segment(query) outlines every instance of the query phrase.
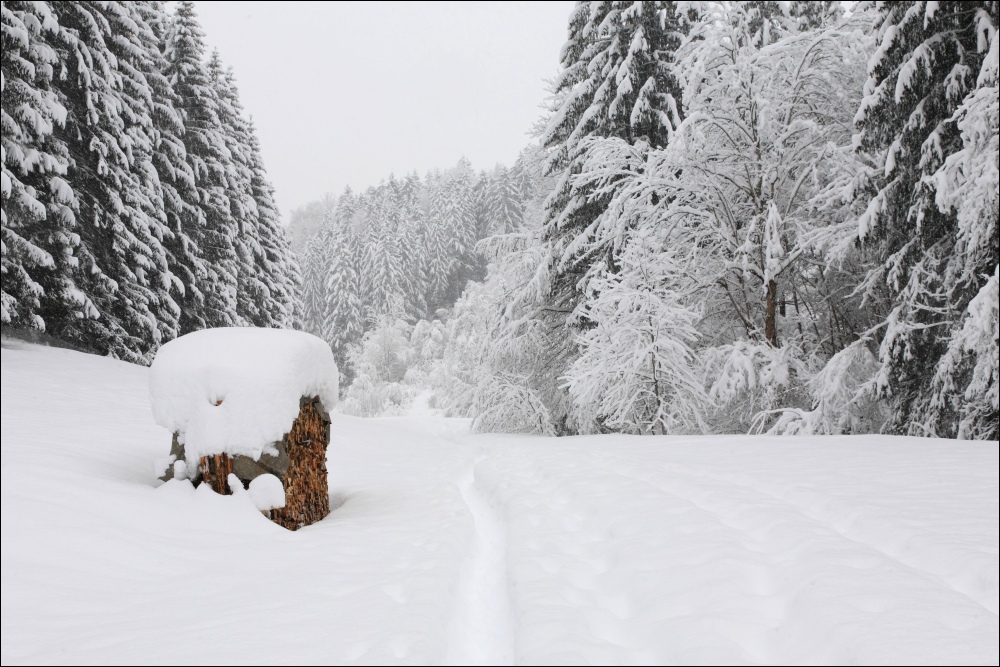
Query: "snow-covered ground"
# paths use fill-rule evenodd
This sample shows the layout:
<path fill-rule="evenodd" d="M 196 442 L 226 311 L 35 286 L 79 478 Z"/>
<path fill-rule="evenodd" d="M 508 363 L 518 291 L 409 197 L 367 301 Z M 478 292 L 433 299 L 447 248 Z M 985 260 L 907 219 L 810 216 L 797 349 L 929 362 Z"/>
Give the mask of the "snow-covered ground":
<path fill-rule="evenodd" d="M 804 438 L 599 436 L 561 439 L 468 435 L 466 421 L 441 419 L 425 408 L 408 417 L 365 420 L 335 414 L 329 460 L 334 511 L 326 520 L 292 534 L 262 518 L 246 494 L 226 498 L 177 480 L 157 488 L 152 467 L 169 449 L 169 434 L 152 422 L 145 369 L 103 358 L 5 340 L 2 351 L 2 662 L 16 663 L 582 663 L 998 663 L 998 444 L 885 437 Z"/>

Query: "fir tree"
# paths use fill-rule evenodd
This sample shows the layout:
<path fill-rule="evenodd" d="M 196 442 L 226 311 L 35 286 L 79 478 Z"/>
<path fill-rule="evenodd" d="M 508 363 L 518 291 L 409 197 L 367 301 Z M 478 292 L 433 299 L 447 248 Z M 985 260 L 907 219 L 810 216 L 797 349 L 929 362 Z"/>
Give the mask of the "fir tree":
<path fill-rule="evenodd" d="M 481 238 L 488 236 L 498 235 L 511 233 L 521 228 L 524 215 L 521 190 L 514 174 L 503 166 L 498 166 L 488 188 L 488 208 L 487 227 Z"/>
<path fill-rule="evenodd" d="M 257 214 L 257 232 L 260 250 L 254 257 L 255 262 L 251 269 L 261 280 L 264 288 L 262 310 L 266 316 L 258 326 L 291 327 L 301 307 L 296 301 L 302 279 L 297 261 L 292 251 L 286 230 L 282 224 L 274 199 L 274 188 L 268 180 L 255 131 L 251 122 L 249 126 L 248 147 L 251 160 L 251 191 Z"/>
<path fill-rule="evenodd" d="M 359 341 L 364 332 L 363 309 L 360 291 L 360 281 L 348 227 L 333 218 L 325 228 L 326 238 L 324 244 L 326 265 L 324 285 L 324 315 L 320 334 L 332 348 L 338 366 L 346 377 L 345 383 L 349 383 L 353 376 L 349 361 L 348 348 Z M 348 199 L 347 206 L 351 206 L 349 190 L 340 200 Z"/>
<path fill-rule="evenodd" d="M 399 193 L 400 219 L 398 235 L 403 273 L 402 279 L 406 316 L 415 321 L 427 315 L 427 281 L 425 256 L 421 249 L 425 246 L 426 217 L 420 205 L 422 186 L 416 173 L 409 175 L 399 183 Z"/>
<path fill-rule="evenodd" d="M 155 141 L 152 160 L 160 182 L 165 224 L 163 244 L 174 287 L 173 293 L 180 309 L 177 319 L 182 320 L 184 304 L 203 304 L 202 284 L 208 273 L 196 240 L 199 229 L 188 229 L 189 222 L 198 220 L 200 213 L 194 172 L 188 160 L 183 137 L 185 130 L 182 114 L 177 108 L 178 99 L 167 76 L 168 63 L 162 52 L 166 45 L 171 21 L 161 2 L 142 2 L 135 6 L 151 30 L 143 34 L 150 67 L 146 75 L 152 94 L 153 109 L 152 118 Z"/>
<path fill-rule="evenodd" d="M 366 319 L 373 322 L 381 317 L 398 318 L 404 314 L 405 308 L 403 291 L 404 277 L 398 234 L 399 213 L 395 193 L 383 183 L 371 192 L 368 214 L 368 225 L 366 229 L 364 258 L 366 273 L 363 281 L 368 309 Z"/>
<path fill-rule="evenodd" d="M 948 358 L 949 338 L 962 329 L 962 320 L 974 298 L 988 285 L 998 260 L 995 207 L 970 228 L 963 225 L 955 207 L 938 205 L 939 182 L 935 176 L 965 147 L 958 119 L 964 102 L 975 92 L 980 73 L 992 70 L 979 84 L 995 83 L 996 39 L 999 2 L 886 2 L 880 4 L 879 48 L 869 65 L 869 78 L 857 118 L 860 149 L 884 158 L 881 174 L 874 174 L 872 197 L 858 227 L 861 240 L 875 248 L 881 262 L 861 283 L 870 307 L 883 316 L 883 324 L 873 333 L 879 345 L 878 356 L 881 367 L 875 380 L 876 390 L 890 402 L 893 414 L 886 428 L 897 433 L 956 435 L 963 401 L 940 400 L 927 416 L 937 365 Z M 966 383 L 958 372 L 953 382 Z M 996 425 L 995 399 L 991 419 Z"/>
<path fill-rule="evenodd" d="M 562 71 L 554 86 L 556 104 L 542 136 L 542 144 L 550 150 L 548 172 L 561 175 L 547 201 L 546 238 L 553 241 L 556 276 L 554 300 L 577 299 L 572 295 L 579 272 L 586 269 L 586 261 L 577 256 L 577 246 L 586 238 L 588 226 L 606 209 L 607 197 L 594 197 L 586 190 L 573 187 L 586 157 L 585 140 L 589 137 L 614 137 L 652 147 L 664 147 L 681 119 L 681 90 L 672 69 L 673 55 L 682 40 L 682 25 L 674 2 L 651 1 L 635 2 L 607 2 L 580 2 L 570 18 L 569 38 L 561 54 Z"/>
<path fill-rule="evenodd" d="M 255 326 L 270 326 L 273 308 L 269 308 L 270 294 L 266 281 L 267 271 L 258 271 L 264 262 L 258 226 L 259 216 L 251 182 L 253 177 L 253 157 L 250 152 L 253 142 L 252 129 L 244 113 L 232 70 L 225 68 L 217 51 L 213 51 L 208 61 L 207 70 L 213 85 L 218 103 L 218 115 L 229 158 L 227 168 L 225 187 L 231 221 L 237 232 L 233 242 L 235 253 L 235 266 L 237 281 L 237 312 L 240 319 Z"/>
<path fill-rule="evenodd" d="M 5 326 L 47 328 L 41 313 L 43 300 L 48 310 L 69 317 L 95 316 L 96 312 L 74 285 L 71 274 L 77 260 L 73 254 L 78 238 L 74 230 L 76 198 L 65 179 L 68 166 L 68 148 L 54 133 L 57 125 L 65 124 L 66 110 L 52 86 L 53 73 L 59 66 L 59 55 L 53 45 L 59 26 L 47 4 L 32 2 L 5 2 L 2 7 L 2 108 L 0 114 L 2 129 L 2 212 L 2 219 L 0 321 Z"/>
<path fill-rule="evenodd" d="M 195 177 L 199 205 L 196 210 L 185 212 L 191 217 L 182 221 L 197 244 L 206 269 L 201 292 L 204 296 L 204 303 L 192 302 L 190 293 L 182 308 L 181 325 L 182 332 L 213 326 L 230 326 L 242 323 L 237 313 L 238 267 L 236 240 L 238 233 L 227 191 L 227 173 L 231 166 L 231 158 L 219 116 L 219 99 L 204 64 L 204 34 L 198 22 L 192 2 L 180 2 L 169 37 L 166 52 L 168 63 L 167 74 L 177 96 L 177 109 L 181 112 L 185 126 L 184 141 L 187 157 Z"/>
<path fill-rule="evenodd" d="M 61 134 L 68 147 L 72 164 L 68 181 L 77 194 L 80 243 L 78 253 L 81 263 L 74 275 L 75 282 L 101 315 L 97 320 L 53 314 L 53 329 L 64 339 L 99 352 L 134 361 L 147 361 L 159 341 L 176 333 L 176 308 L 169 293 L 171 282 L 162 240 L 165 234 L 160 186 L 153 167 L 152 93 L 143 73 L 152 69 L 140 33 L 149 30 L 132 4 L 65 2 L 52 7 L 60 24 L 59 42 L 67 73 L 57 81 L 60 94 L 68 111 L 67 122 Z"/>

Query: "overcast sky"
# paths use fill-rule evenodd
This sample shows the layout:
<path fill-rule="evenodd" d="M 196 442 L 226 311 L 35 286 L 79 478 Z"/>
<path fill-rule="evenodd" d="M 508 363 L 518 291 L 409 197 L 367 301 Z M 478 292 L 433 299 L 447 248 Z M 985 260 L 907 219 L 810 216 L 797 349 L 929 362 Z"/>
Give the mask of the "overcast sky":
<path fill-rule="evenodd" d="M 558 71 L 558 55 L 565 38 L 572 0 L 557 2 L 409 3 L 328 2 L 196 2 L 209 47 L 218 48 L 224 61 L 234 69 L 244 105 L 255 119 L 266 165 L 285 221 L 291 210 L 349 185 L 356 190 L 375 184 L 384 176 L 451 166 L 464 154 L 478 171 L 500 162 L 510 165 L 529 140 L 528 132 L 540 115 L 547 83 Z"/>

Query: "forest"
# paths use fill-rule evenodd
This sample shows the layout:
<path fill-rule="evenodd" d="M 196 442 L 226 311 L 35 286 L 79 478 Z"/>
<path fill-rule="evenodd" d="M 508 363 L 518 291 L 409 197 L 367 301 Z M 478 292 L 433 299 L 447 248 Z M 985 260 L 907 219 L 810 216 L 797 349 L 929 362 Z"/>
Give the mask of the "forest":
<path fill-rule="evenodd" d="M 815 434 L 878 433 L 996 440 L 999 434 L 998 287 L 1000 2 L 609 2 L 579 2 L 570 17 L 548 106 L 515 164 L 476 172 L 467 161 L 425 174 L 388 175 L 376 186 L 327 198 L 292 214 L 292 230 L 309 229 L 296 255 L 279 218 L 254 131 L 229 70 L 207 49 L 191 3 L 181 2 L 172 14 L 159 2 L 5 2 L 3 9 L 3 331 L 35 329 L 83 349 L 147 364 L 160 344 L 188 331 L 217 326 L 299 327 L 328 341 L 343 375 L 343 412 L 363 416 L 394 415 L 421 394 L 450 416 L 469 417 L 476 431 L 556 435 L 730 433 Z"/>
<path fill-rule="evenodd" d="M 580 2 L 572 15 L 547 115 L 514 167 L 473 174 L 466 163 L 421 180 L 415 175 L 330 201 L 304 256 L 304 327 L 329 341 L 352 380 L 343 409 L 358 415 L 392 414 L 423 390 L 449 415 L 472 417 L 475 430 L 548 434 L 768 432 L 794 434 L 887 433 L 996 440 L 998 436 L 998 3 L 678 2 Z"/>
<path fill-rule="evenodd" d="M 192 2 L 180 2 L 172 13 L 160 2 L 5 2 L 2 9 L 3 80 L 2 99 L 2 324 L 5 333 L 40 333 L 77 349 L 148 365 L 160 344 L 197 329 L 225 326 L 289 327 L 294 324 L 301 281 L 296 260 L 279 217 L 253 125 L 241 102 L 234 76 L 215 52 L 208 54 Z"/>

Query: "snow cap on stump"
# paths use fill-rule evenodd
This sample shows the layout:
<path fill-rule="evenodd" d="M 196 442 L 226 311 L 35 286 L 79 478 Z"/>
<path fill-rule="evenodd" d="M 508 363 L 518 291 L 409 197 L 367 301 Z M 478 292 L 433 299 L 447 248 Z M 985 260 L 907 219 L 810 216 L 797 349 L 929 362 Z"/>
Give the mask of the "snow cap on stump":
<path fill-rule="evenodd" d="M 304 332 L 280 329 L 227 327 L 192 332 L 167 343 L 160 348 L 151 367 L 150 390 L 153 415 L 158 424 L 177 434 L 189 461 L 216 454 L 241 455 L 257 460 L 264 451 L 283 438 L 299 414 L 301 397 L 318 397 L 328 410 L 336 404 L 338 396 L 338 370 L 330 348 L 322 339 Z"/>

